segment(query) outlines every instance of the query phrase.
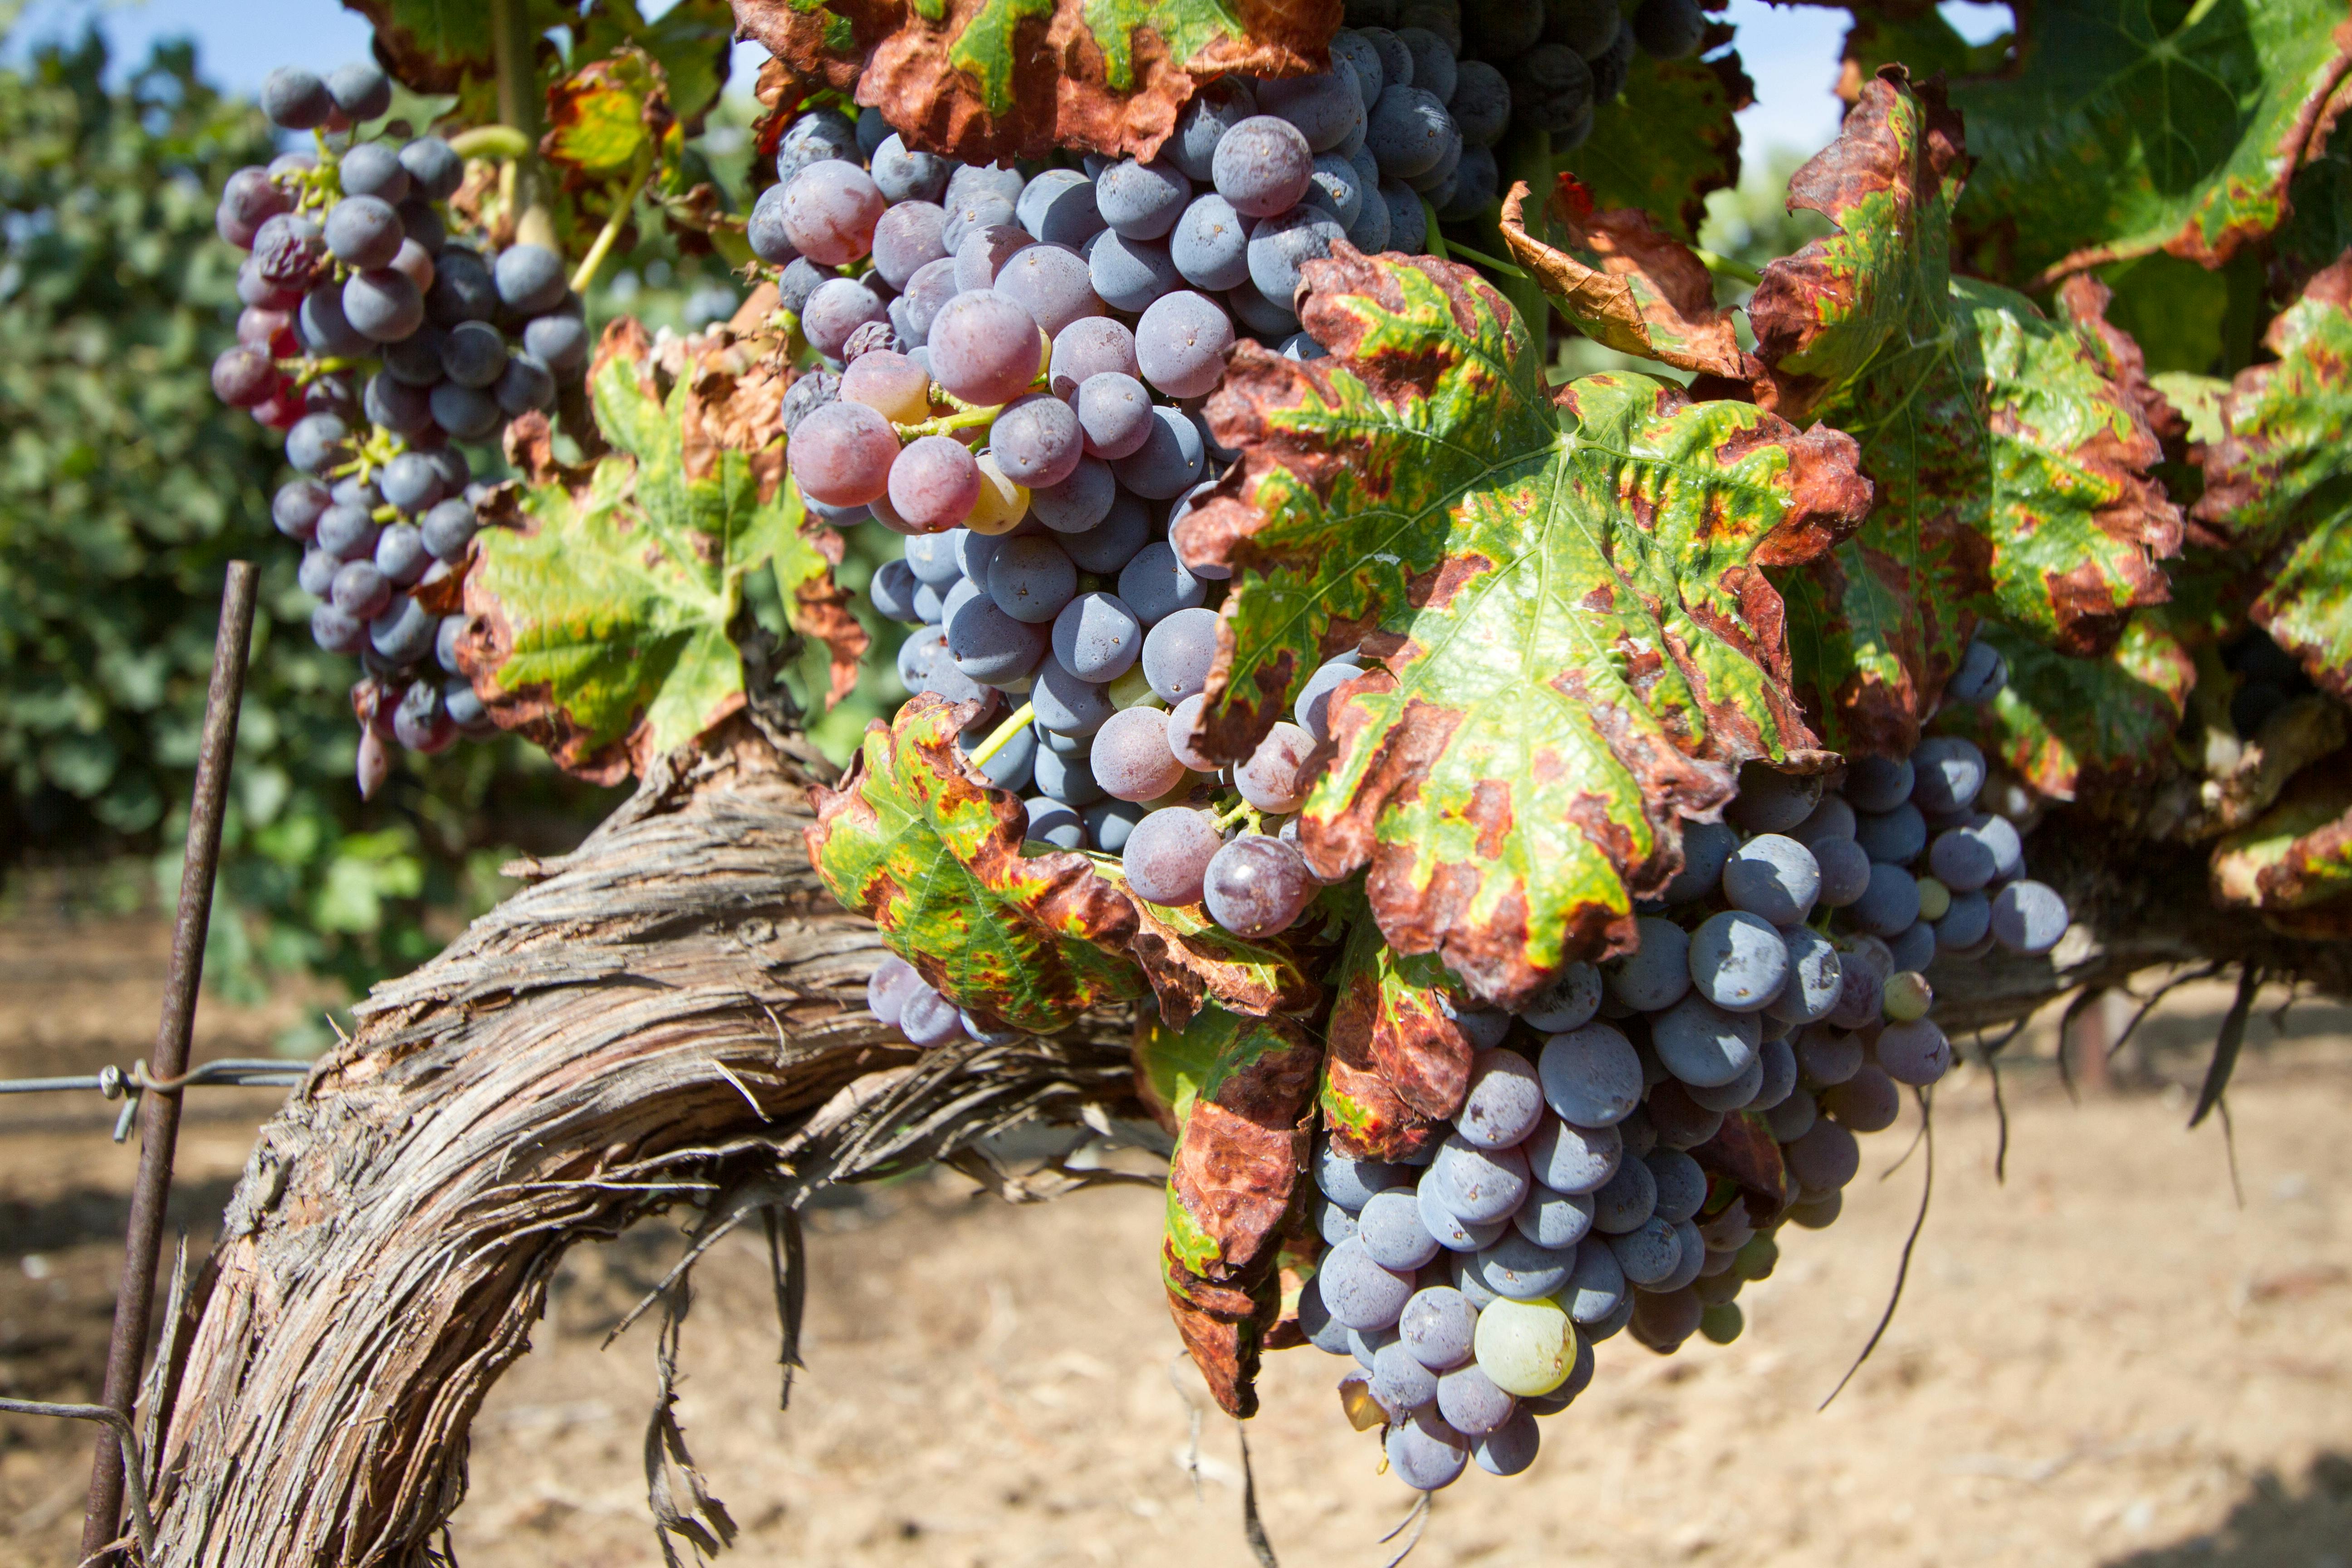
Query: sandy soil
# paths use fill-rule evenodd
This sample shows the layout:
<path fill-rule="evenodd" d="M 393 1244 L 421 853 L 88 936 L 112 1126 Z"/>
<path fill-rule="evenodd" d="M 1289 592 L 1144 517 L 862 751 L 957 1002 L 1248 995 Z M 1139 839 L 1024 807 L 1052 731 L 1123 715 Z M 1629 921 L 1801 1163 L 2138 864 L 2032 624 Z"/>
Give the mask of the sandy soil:
<path fill-rule="evenodd" d="M 1621 1337 L 1578 1407 L 1550 1421 L 1536 1468 L 1508 1482 L 1475 1474 L 1436 1500 L 1414 1563 L 2108 1564 L 2117 1568 L 2352 1568 L 2352 1015 L 2306 1008 L 2280 1040 L 2263 1024 L 2231 1097 L 2244 1205 L 2234 1202 L 2221 1128 L 2181 1128 L 2221 999 L 2209 990 L 2169 1006 L 2110 1095 L 2071 1104 L 2042 1060 L 2006 1075 L 2011 1135 L 2006 1184 L 1992 1175 L 1998 1129 L 1987 1075 L 1964 1068 L 1937 1102 L 1935 1198 L 1900 1311 L 1876 1355 L 1826 1413 L 1816 1412 L 1875 1321 L 1919 1200 L 1921 1153 L 1882 1180 L 1912 1140 L 1913 1121 L 1872 1139 L 1843 1219 L 1829 1233 L 1793 1233 L 1775 1277 L 1746 1293 L 1747 1335 L 1662 1360 Z M 762 1248 L 725 1244 L 698 1273 L 679 1409 L 702 1468 L 741 1527 L 738 1561 L 875 1565 L 1246 1563 L 1236 1427 L 1211 1412 L 1201 1426 L 1198 1491 L 1185 1464 L 1199 1383 L 1181 1365 L 1152 1272 L 1159 1197 L 1129 1187 L 1015 1210 L 947 1175 L 914 1179 L 812 1214 L 810 1319 L 791 1412 L 776 1410 L 775 1335 Z M 467 1566 L 657 1564 L 643 1500 L 642 1435 L 654 1384 L 650 1323 L 600 1351 L 606 1330 L 677 1251 L 676 1233 L 652 1226 L 569 1262 L 533 1352 L 499 1386 L 474 1434 L 472 1492 L 452 1531 Z M 0 1389 L 41 1398 L 86 1395 L 101 1358 L 131 1152 L 108 1142 L 109 1109 L 0 1104 Z M 1408 1497 L 1338 1411 L 1335 1363 L 1308 1349 L 1272 1357 L 1251 1439 L 1260 1510 L 1283 1564 L 1383 1565 Z M 129 929 L 100 944 L 0 931 L 0 1072 L 60 1071 L 135 1055 L 151 1027 L 161 943 Z M 0 1565 L 69 1563 L 89 1451 L 82 1432 L 0 1416 Z M 239 1092 L 208 1100 L 184 1143 L 180 1209 L 203 1241 L 270 1095 Z M 205 1053 L 252 1052 L 284 1018 L 210 1011 Z"/>

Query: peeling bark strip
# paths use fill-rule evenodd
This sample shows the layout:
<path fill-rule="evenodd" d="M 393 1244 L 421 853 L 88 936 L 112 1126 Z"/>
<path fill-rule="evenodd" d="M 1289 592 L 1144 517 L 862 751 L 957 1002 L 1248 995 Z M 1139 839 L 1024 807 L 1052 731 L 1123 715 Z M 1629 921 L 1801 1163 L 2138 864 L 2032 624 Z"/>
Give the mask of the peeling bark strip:
<path fill-rule="evenodd" d="M 761 77 L 763 100 L 787 110 L 817 87 L 855 93 L 857 103 L 877 107 L 911 146 L 973 163 L 1043 158 L 1062 148 L 1148 160 L 1157 153 L 1200 81 L 1228 73 L 1287 77 L 1323 68 L 1342 12 L 1338 0 L 732 0 L 740 30 L 766 47 L 782 69 Z"/>
<path fill-rule="evenodd" d="M 522 1352 L 564 1248 L 715 1186 L 738 1195 L 702 1235 L 830 1181 L 906 1168 L 1002 1124 L 1126 1098 L 1133 1083 L 1123 1039 L 1067 1037 L 918 1054 L 863 1012 L 862 984 L 883 949 L 870 924 L 835 907 L 800 849 L 809 809 L 797 772 L 744 728 L 730 727 L 706 756 L 660 763 L 636 796 L 570 858 L 526 868 L 534 881 L 429 964 L 370 996 L 355 1039 L 328 1057 L 260 1138 L 232 1203 L 160 1449 L 158 1568 L 419 1566 L 466 1490 L 466 1428 L 498 1374 Z"/>
<path fill-rule="evenodd" d="M 1328 760 L 1299 820 L 1301 851 L 1327 881 L 1368 867 L 1372 917 L 1399 953 L 1436 955 L 1459 987 L 1498 1005 L 1526 999 L 1570 960 L 1606 957 L 1633 944 L 1633 906 L 1680 868 L 1680 820 L 1718 810 L 1746 760 L 1806 767 L 1817 743 L 1790 690 L 1781 598 L 1761 568 L 1803 563 L 1853 532 L 1871 503 L 1850 437 L 1796 427 L 1745 402 L 1693 403 L 1678 387 L 1633 374 L 1590 376 L 1553 394 L 1537 346 L 1507 301 L 1469 268 L 1429 258 L 1365 257 L 1341 244 L 1332 259 L 1309 263 L 1300 315 L 1329 356 L 1301 363 L 1244 344 L 1208 405 L 1216 439 L 1241 456 L 1176 532 L 1183 558 L 1233 573 L 1194 746 L 1213 757 L 1245 756 L 1325 657 L 1364 645 L 1381 661 L 1333 693 Z"/>

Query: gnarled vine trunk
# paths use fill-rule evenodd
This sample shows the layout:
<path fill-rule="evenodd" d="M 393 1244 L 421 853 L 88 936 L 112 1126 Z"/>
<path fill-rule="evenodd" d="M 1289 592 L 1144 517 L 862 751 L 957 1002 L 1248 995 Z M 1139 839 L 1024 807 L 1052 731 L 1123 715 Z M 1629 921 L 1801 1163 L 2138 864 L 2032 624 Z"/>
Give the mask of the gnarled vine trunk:
<path fill-rule="evenodd" d="M 194 1305 L 163 1331 L 157 1560 L 174 1568 L 423 1563 L 464 1492 L 467 1426 L 497 1375 L 522 1353 L 557 1263 L 573 1240 L 610 1237 L 644 1214 L 687 1200 L 704 1206 L 701 1237 L 763 1210 L 790 1241 L 792 1207 L 820 1184 L 906 1167 L 1014 1121 L 1120 1101 L 1132 1092 L 1126 1045 L 1115 1020 L 1057 1038 L 917 1052 L 863 1011 L 863 983 L 884 949 L 869 923 L 840 910 L 810 873 L 801 837 L 810 813 L 801 768 L 746 721 L 667 763 L 572 856 L 531 868 L 531 883 L 423 969 L 373 994 L 355 1038 L 330 1055 L 258 1139 Z M 1956 1031 L 2014 1019 L 2071 988 L 2113 984 L 2150 965 L 2214 960 L 2295 973 L 2339 994 L 2352 989 L 2352 948 L 2287 942 L 2209 905 L 2198 854 L 2119 845 L 2086 819 L 2068 819 L 2035 837 L 2036 866 L 2067 891 L 2092 928 L 2122 936 L 1963 970 L 1938 1008 Z M 662 1408 L 647 1442 L 656 1516 L 687 1538 L 715 1546 L 730 1530 L 688 1468 Z M 793 1286 L 779 1275 L 789 1357 Z"/>
<path fill-rule="evenodd" d="M 532 869 L 533 881 L 429 964 L 370 996 L 356 1037 L 326 1058 L 257 1140 L 195 1306 L 165 1346 L 171 1392 L 157 1466 L 158 1560 L 222 1567 L 418 1563 L 464 1493 L 467 1426 L 495 1378 L 522 1352 L 565 1247 L 689 1196 L 711 1204 L 714 1222 L 782 1208 L 822 1181 L 901 1168 L 1010 1122 L 1124 1097 L 1130 1082 L 1124 1043 L 1111 1028 L 1001 1048 L 970 1045 L 919 1055 L 863 1010 L 863 983 L 883 950 L 869 923 L 841 911 L 811 874 L 801 836 L 810 817 L 803 774 L 747 724 L 661 770 L 573 855 Z M 696 1521 L 699 1491 L 676 1505 L 683 1531 L 726 1527 Z"/>

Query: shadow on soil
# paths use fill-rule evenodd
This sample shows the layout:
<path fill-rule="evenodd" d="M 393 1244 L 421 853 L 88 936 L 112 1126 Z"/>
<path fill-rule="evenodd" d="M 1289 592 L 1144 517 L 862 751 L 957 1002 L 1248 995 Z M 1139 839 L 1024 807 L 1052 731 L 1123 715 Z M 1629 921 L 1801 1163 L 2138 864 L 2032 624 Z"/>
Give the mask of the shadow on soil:
<path fill-rule="evenodd" d="M 2256 1475 L 2225 1521 L 2215 1530 L 2168 1545 L 2109 1559 L 2105 1568 L 2352 1568 L 2352 1458 L 2332 1450 L 2315 1458 L 2297 1485 L 2267 1469 Z"/>

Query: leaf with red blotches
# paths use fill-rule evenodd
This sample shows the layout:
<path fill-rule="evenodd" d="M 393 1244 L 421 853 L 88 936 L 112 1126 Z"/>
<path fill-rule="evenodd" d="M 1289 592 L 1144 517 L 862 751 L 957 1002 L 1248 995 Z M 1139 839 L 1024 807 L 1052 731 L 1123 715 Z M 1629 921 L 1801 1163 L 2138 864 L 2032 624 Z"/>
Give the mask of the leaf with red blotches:
<path fill-rule="evenodd" d="M 1384 661 L 1333 695 L 1330 758 L 1300 816 L 1300 848 L 1327 881 L 1368 866 L 1372 916 L 1398 952 L 1435 954 L 1477 997 L 1502 1004 L 1528 998 L 1567 962 L 1624 952 L 1634 943 L 1633 907 L 1679 868 L 1680 819 L 1719 808 L 1749 758 L 1811 765 L 1814 740 L 1788 689 L 1780 601 L 1761 568 L 1809 561 L 1857 525 L 1870 499 L 1849 438 L 1829 430 L 1801 431 L 1745 402 L 1693 403 L 1679 388 L 1633 374 L 1591 376 L 1552 394 L 1538 350 L 1508 303 L 1468 268 L 1427 258 L 1365 258 L 1349 249 L 1308 267 L 1301 316 L 1329 357 L 1296 362 L 1244 342 L 1208 407 L 1216 438 L 1240 458 L 1178 528 L 1183 557 L 1232 571 L 1198 744 L 1213 756 L 1241 757 L 1285 713 L 1320 659 L 1371 639 Z"/>
<path fill-rule="evenodd" d="M 1802 573 L 1783 574 L 1798 683 L 1828 742 L 1843 752 L 1907 752 L 1981 618 L 2001 622 L 2064 654 L 2092 658 L 2112 648 L 2134 609 L 2166 598 L 2160 559 L 2178 553 L 2183 520 L 2149 470 L 2163 456 L 2139 396 L 2110 377 L 2116 329 L 2052 321 L 2022 295 L 1949 271 L 1950 216 L 1966 163 L 1958 122 L 1936 83 L 1915 87 L 1896 66 L 1866 83 L 1837 141 L 1791 180 L 1790 205 L 1822 213 L 1838 231 L 1768 267 L 1748 307 L 1765 374 L 1758 398 L 1792 417 L 1820 417 L 1856 437 L 1879 503 L 1860 534 Z"/>
<path fill-rule="evenodd" d="M 730 637 L 751 574 L 772 570 L 801 629 L 832 645 L 836 687 L 864 648 L 864 636 L 843 608 L 830 572 L 840 541 L 805 514 L 795 488 L 783 485 L 780 403 L 787 373 L 725 357 L 666 367 L 638 323 L 625 318 L 608 328 L 587 381 L 598 425 L 612 448 L 592 464 L 571 469 L 555 462 L 543 421 L 519 421 L 512 443 L 529 475 L 490 498 L 476 552 L 463 588 L 468 625 L 459 659 L 494 720 L 541 744 L 566 771 L 607 784 L 706 733 L 745 704 L 741 658 Z"/>
<path fill-rule="evenodd" d="M 1274 1272 L 1286 1228 L 1296 1215 L 1313 1128 L 1317 1068 L 1321 1053 L 1301 1026 L 1288 1019 L 1253 1019 L 1206 1006 L 1181 1032 L 1160 1023 L 1139 1027 L 1135 1048 L 1139 1095 L 1178 1130 L 1167 1191 L 1163 1267 L 1175 1321 L 1222 1406 L 1238 1417 L 1252 1414 L 1258 1350 L 1280 1304 Z"/>
<path fill-rule="evenodd" d="M 2227 435 L 2206 452 L 2206 492 L 2196 507 L 2197 517 L 2262 563 L 2263 588 L 2249 612 L 2321 687 L 2339 699 L 2352 700 L 2352 503 L 2347 500 L 2347 475 L 2352 475 L 2352 255 L 2314 276 L 2302 296 L 2273 320 L 2263 340 L 2277 360 L 2240 373 L 2222 403 Z"/>
<path fill-rule="evenodd" d="M 1969 737 L 2042 795 L 2069 801 L 2109 795 L 2149 782 L 2170 767 L 2173 742 L 2197 677 L 2196 659 L 2161 606 L 2136 612 L 2116 647 L 2097 658 L 2077 658 L 2057 653 L 1994 623 L 1982 626 L 1977 635 L 2004 655 L 2008 681 L 1990 701 L 1979 706 L 1948 704 L 1935 721 L 1937 731 Z"/>
<path fill-rule="evenodd" d="M 1098 875 L 1133 899 L 1138 925 L 1130 948 L 1152 986 L 1163 1018 L 1171 1028 L 1183 1029 L 1206 1004 L 1254 1016 L 1312 1014 L 1319 1005 L 1322 993 L 1289 945 L 1282 941 L 1253 942 L 1223 930 L 1199 906 L 1160 906 L 1133 896 L 1118 863 L 1105 858 L 1097 862 Z"/>
<path fill-rule="evenodd" d="M 819 879 L 845 907 L 871 917 L 885 942 L 954 1004 L 1034 1033 L 1060 1028 L 1091 1007 L 1134 999 L 1144 992 L 1143 976 L 1125 950 L 1137 927 L 1130 898 L 1099 876 L 1087 855 L 1024 850 L 1026 815 L 1017 795 L 993 787 L 966 760 L 957 740 L 978 709 L 922 693 L 887 722 L 877 720 L 836 789 L 814 789 L 815 819 L 806 831 L 807 853 Z"/>
<path fill-rule="evenodd" d="M 1339 0 L 733 0 L 740 27 L 784 65 L 772 80 L 781 101 L 796 100 L 817 85 L 856 94 L 857 103 L 877 107 L 911 145 L 975 163 L 1045 157 L 1057 148 L 1147 159 L 1155 154 L 1199 82 L 1227 73 L 1285 76 L 1322 69 L 1342 12 Z"/>
<path fill-rule="evenodd" d="M 1446 1121 L 1460 1110 L 1475 1047 L 1440 1002 L 1436 988 L 1448 979 L 1442 965 L 1428 955 L 1402 955 L 1390 949 L 1370 921 L 1356 921 L 1337 974 L 1319 1096 L 1324 1122 L 1333 1144 L 1351 1158 L 1397 1161 L 1417 1152 L 1444 1135 Z"/>
<path fill-rule="evenodd" d="M 1531 227 L 1525 208 L 1529 191 L 1525 182 L 1515 183 L 1502 205 L 1501 233 L 1513 257 L 1533 275 L 1586 335 L 1613 350 L 1694 372 L 1742 381 L 1752 379 L 1756 367 L 1739 345 L 1733 311 L 1716 305 L 1712 276 L 1688 247 L 1659 231 L 1649 214 L 1634 208 L 1595 213 L 1591 195 L 1574 175 L 1563 174 Z"/>

